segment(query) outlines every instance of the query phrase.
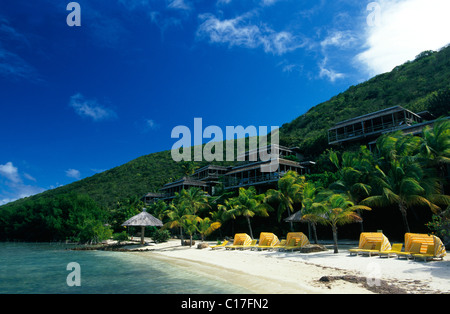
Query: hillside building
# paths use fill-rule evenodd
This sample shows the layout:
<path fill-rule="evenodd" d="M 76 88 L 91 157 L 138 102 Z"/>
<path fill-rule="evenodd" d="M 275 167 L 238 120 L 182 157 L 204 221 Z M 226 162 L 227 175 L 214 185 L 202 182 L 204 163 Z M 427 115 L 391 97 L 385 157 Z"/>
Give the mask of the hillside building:
<path fill-rule="evenodd" d="M 328 130 L 328 143 L 331 145 L 345 145 L 355 143 L 362 143 L 370 146 L 375 144 L 377 138 L 383 134 L 401 130 L 406 134 L 412 134 L 414 135 L 421 134 L 424 127 L 434 123 L 435 117 L 427 112 L 422 112 L 417 114 L 400 106 L 396 106 L 340 122 Z"/>
<path fill-rule="evenodd" d="M 315 163 L 311 161 L 298 162 L 303 157 L 297 148 L 291 148 L 269 145 L 261 150 L 264 152 L 271 154 L 275 148 L 278 150 L 278 155 L 270 160 L 266 161 L 261 160 L 260 150 L 251 150 L 238 157 L 240 161 L 238 165 L 232 167 L 220 166 L 211 164 L 196 170 L 194 174 L 166 184 L 161 188 L 158 199 L 169 200 L 173 199 L 177 193 L 184 189 L 195 187 L 202 189 L 209 195 L 214 195 L 217 185 L 222 185 L 224 189 L 237 189 L 241 187 L 247 188 L 254 185 L 261 193 L 269 188 L 275 188 L 278 181 L 284 174 L 291 170 L 295 171 L 301 174 L 309 173 Z M 267 172 L 269 165 L 274 166 L 273 171 Z"/>

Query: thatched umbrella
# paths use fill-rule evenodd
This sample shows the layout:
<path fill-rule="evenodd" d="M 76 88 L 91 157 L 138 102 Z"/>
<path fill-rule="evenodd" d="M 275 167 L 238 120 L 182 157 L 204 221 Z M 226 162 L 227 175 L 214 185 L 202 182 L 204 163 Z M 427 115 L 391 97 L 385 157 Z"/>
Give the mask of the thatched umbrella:
<path fill-rule="evenodd" d="M 317 245 L 318 240 L 317 237 L 316 227 L 314 222 L 311 222 L 307 220 L 304 220 L 302 219 L 303 215 L 301 211 L 297 211 L 297 212 L 293 214 L 284 220 L 286 222 L 307 222 L 308 224 L 308 234 L 310 239 L 311 237 L 311 227 L 312 227 L 314 235 L 314 240 Z"/>
<path fill-rule="evenodd" d="M 122 224 L 122 226 L 141 226 L 141 244 L 144 244 L 144 239 L 145 227 L 148 226 L 163 226 L 163 224 L 161 221 L 145 211 L 147 210 L 144 208 L 142 212 L 138 215 L 134 216 Z"/>
<path fill-rule="evenodd" d="M 301 211 L 297 211 L 297 212 L 289 216 L 289 217 L 283 220 L 286 222 L 301 222 L 302 215 Z"/>

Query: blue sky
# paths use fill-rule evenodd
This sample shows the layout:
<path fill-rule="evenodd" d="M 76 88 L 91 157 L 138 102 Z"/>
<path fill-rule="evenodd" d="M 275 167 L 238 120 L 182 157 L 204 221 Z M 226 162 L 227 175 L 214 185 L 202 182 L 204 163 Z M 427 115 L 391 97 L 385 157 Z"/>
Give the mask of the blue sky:
<path fill-rule="evenodd" d="M 389 71 L 425 50 L 436 50 L 450 43 L 448 15 L 450 8 L 449 0 L 382 0 L 378 1 L 344 0 L 91 0 L 77 1 L 81 8 L 81 26 L 67 26 L 66 18 L 71 12 L 65 8 L 70 1 L 37 0 L 2 0 L 0 4 L 0 163 L 0 204 L 73 182 L 125 163 L 140 156 L 171 148 L 177 140 L 171 138 L 171 130 L 178 125 L 193 126 L 194 118 L 202 118 L 204 127 L 215 124 L 225 130 L 225 126 L 279 126 L 294 119 L 315 105 L 377 74 Z"/>

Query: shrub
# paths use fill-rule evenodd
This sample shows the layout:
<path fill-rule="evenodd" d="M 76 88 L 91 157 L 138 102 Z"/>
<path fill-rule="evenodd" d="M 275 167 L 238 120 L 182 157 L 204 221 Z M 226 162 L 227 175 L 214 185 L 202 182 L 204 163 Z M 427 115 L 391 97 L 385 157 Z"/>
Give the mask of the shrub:
<path fill-rule="evenodd" d="M 170 238 L 170 234 L 168 230 L 163 230 L 159 229 L 155 231 L 152 236 L 153 241 L 154 241 L 157 243 L 163 242 L 167 242 Z"/>

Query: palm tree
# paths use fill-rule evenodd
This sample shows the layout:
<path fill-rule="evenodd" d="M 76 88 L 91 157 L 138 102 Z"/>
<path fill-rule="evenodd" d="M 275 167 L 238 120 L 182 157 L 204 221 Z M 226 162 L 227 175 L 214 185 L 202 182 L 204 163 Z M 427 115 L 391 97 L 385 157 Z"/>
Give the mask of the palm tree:
<path fill-rule="evenodd" d="M 335 165 L 338 170 L 337 174 L 339 178 L 336 182 L 333 183 L 328 187 L 338 193 L 345 193 L 354 204 L 358 204 L 365 198 L 370 197 L 371 187 L 368 181 L 373 168 L 371 154 L 365 146 L 362 146 L 359 152 L 344 152 L 342 155 L 342 161 L 340 163 L 336 153 L 332 151 L 330 153 L 330 160 Z M 360 223 L 361 231 L 362 233 L 364 231 L 362 219 Z M 360 217 L 361 215 L 358 209 L 357 213 Z"/>
<path fill-rule="evenodd" d="M 149 205 L 149 212 L 162 221 L 164 220 L 166 211 L 168 209 L 168 205 L 162 200 L 160 199 L 156 201 Z"/>
<path fill-rule="evenodd" d="M 169 221 L 163 225 L 162 229 L 170 228 L 169 229 L 175 228 L 179 228 L 180 232 L 181 245 L 183 245 L 184 238 L 183 237 L 183 227 L 185 227 L 185 222 L 187 215 L 192 215 L 192 214 L 187 207 L 183 206 L 183 204 L 176 204 L 172 201 L 168 206 L 168 208 L 166 211 L 166 216 L 168 217 Z"/>
<path fill-rule="evenodd" d="M 361 205 L 355 205 L 350 201 L 348 200 L 348 196 L 341 194 L 333 194 L 322 202 L 314 204 L 313 213 L 303 216 L 304 220 L 314 219 L 318 222 L 325 225 L 330 225 L 333 233 L 334 253 L 338 253 L 338 246 L 337 229 L 338 225 L 344 225 L 346 224 L 360 221 L 361 217 L 355 212 L 357 209 L 362 210 L 372 210 L 369 207 Z"/>
<path fill-rule="evenodd" d="M 183 175 L 188 176 L 194 174 L 195 170 L 199 168 L 194 162 L 183 161 L 180 163 L 182 168 L 183 174 Z"/>
<path fill-rule="evenodd" d="M 396 205 L 400 211 L 402 216 L 404 227 L 406 232 L 410 232 L 407 216 L 408 209 L 418 206 L 427 206 L 435 213 L 441 209 L 437 204 L 450 205 L 450 197 L 446 195 L 441 195 L 442 191 L 435 176 L 429 174 L 424 167 L 422 167 L 417 158 L 420 148 L 424 149 L 422 141 L 419 137 L 411 136 L 405 136 L 397 132 L 381 137 L 377 142 L 378 157 L 373 186 L 378 186 L 378 193 L 363 200 L 361 204 L 377 207 L 391 205 Z"/>
<path fill-rule="evenodd" d="M 198 224 L 200 219 L 198 216 L 194 215 L 186 215 L 184 216 L 183 225 L 188 235 L 189 233 L 190 239 L 190 247 L 192 247 L 192 237 L 195 232 L 198 231 Z"/>
<path fill-rule="evenodd" d="M 248 224 L 250 236 L 253 240 L 253 235 L 250 218 L 254 217 L 256 215 L 267 217 L 269 216 L 268 211 L 272 208 L 270 208 L 263 202 L 266 195 L 262 194 L 257 194 L 256 190 L 253 186 L 247 189 L 239 188 L 239 195 L 228 200 L 226 200 L 224 205 L 219 205 L 219 209 L 225 210 L 228 216 L 234 219 L 239 216 L 244 216 L 246 219 Z"/>
<path fill-rule="evenodd" d="M 202 242 L 204 241 L 204 237 L 209 235 L 213 232 L 221 227 L 221 223 L 218 221 L 214 222 L 209 218 L 207 217 L 203 219 L 198 217 L 198 222 L 197 229 L 200 234 L 201 234 Z"/>
<path fill-rule="evenodd" d="M 187 190 L 183 189 L 179 194 L 177 194 L 175 198 L 175 202 L 184 206 L 190 209 L 191 213 L 196 214 L 212 207 L 209 205 L 207 193 L 201 189 L 196 187 L 192 187 Z"/>
<path fill-rule="evenodd" d="M 366 204 L 370 206 L 379 207 L 391 205 L 396 205 L 400 211 L 402 216 L 405 232 L 409 233 L 410 229 L 407 217 L 407 212 L 408 208 L 416 206 L 427 206 L 435 213 L 441 209 L 436 203 L 450 204 L 450 197 L 445 195 L 441 195 L 439 185 L 433 184 L 433 178 L 425 178 L 422 169 L 419 164 L 408 157 L 401 158 L 403 159 L 391 161 L 391 167 L 386 174 L 380 167 L 377 168 L 379 175 L 375 179 L 381 189 L 380 195 L 371 196 L 362 201 L 362 204 Z"/>
<path fill-rule="evenodd" d="M 311 182 L 307 182 L 304 186 L 302 193 L 302 207 L 301 212 L 303 217 L 308 215 L 307 218 L 301 219 L 308 223 L 312 227 L 313 231 L 314 239 L 316 245 L 318 242 L 316 227 L 318 222 L 315 215 L 310 215 L 314 213 L 318 203 L 320 198 L 319 194 L 323 187 L 318 187 L 315 183 Z"/>
<path fill-rule="evenodd" d="M 265 202 L 278 202 L 278 206 L 277 210 L 278 220 L 280 223 L 283 212 L 287 211 L 289 217 L 294 211 L 294 204 L 301 202 L 301 198 L 303 187 L 305 183 L 305 177 L 300 175 L 294 171 L 288 171 L 278 182 L 278 190 L 271 189 L 267 191 Z M 291 230 L 293 230 L 292 222 L 290 222 L 291 226 Z"/>
<path fill-rule="evenodd" d="M 450 164 L 450 121 L 446 120 L 439 120 L 434 123 L 432 128 L 428 126 L 423 129 L 423 138 L 421 146 L 421 162 L 428 164 L 430 168 L 436 169 L 440 180 L 441 190 L 444 191 L 444 186 L 446 166 Z"/>

